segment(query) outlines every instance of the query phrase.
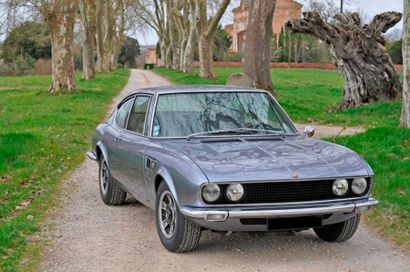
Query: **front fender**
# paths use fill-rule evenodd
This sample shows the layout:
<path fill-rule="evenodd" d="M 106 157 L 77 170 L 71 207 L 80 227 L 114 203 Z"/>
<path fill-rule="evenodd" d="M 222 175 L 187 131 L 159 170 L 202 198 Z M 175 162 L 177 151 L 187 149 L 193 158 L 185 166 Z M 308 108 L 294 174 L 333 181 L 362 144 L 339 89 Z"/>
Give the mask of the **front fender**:
<path fill-rule="evenodd" d="M 95 150 L 99 160 L 101 156 L 103 156 L 107 163 L 108 167 L 110 167 L 110 161 L 107 150 L 104 144 L 100 141 L 97 142 L 95 146 L 96 146 L 96 150 Z M 101 153 L 98 153 L 97 148 L 98 148 Z"/>
<path fill-rule="evenodd" d="M 155 180 L 162 177 L 162 179 L 167 185 L 175 199 L 176 203 L 179 206 L 177 207 L 181 207 L 179 199 L 179 195 L 175 187 L 175 184 L 173 179 L 171 175 L 165 167 L 160 167 L 155 177 Z"/>
<path fill-rule="evenodd" d="M 164 146 L 152 144 L 154 145 L 149 146 L 146 152 L 146 156 L 156 161 L 156 165 L 154 169 L 149 169 L 145 166 L 146 179 L 148 191 L 148 196 L 151 208 L 155 208 L 155 201 L 156 195 L 156 183 L 158 182 L 158 178 L 161 177 L 165 181 L 174 197 L 178 206 L 201 206 L 203 205 L 200 194 L 200 189 L 203 184 L 209 182 L 207 178 L 202 171 L 193 161 L 180 151 Z"/>

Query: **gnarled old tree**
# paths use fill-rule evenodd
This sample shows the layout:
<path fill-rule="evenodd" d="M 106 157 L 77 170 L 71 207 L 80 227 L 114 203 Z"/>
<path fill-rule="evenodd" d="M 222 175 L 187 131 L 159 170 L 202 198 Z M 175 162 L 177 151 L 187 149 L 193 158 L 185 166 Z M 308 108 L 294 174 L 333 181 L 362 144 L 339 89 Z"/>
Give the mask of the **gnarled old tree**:
<path fill-rule="evenodd" d="M 51 92 L 56 92 L 61 89 L 65 89 L 71 91 L 75 89 L 75 75 L 73 55 L 72 50 L 72 46 L 74 35 L 74 25 L 77 9 L 77 0 L 72 0 L 68 1 L 62 0 L 41 0 L 39 4 L 39 8 L 45 20 L 49 27 L 51 37 L 52 53 L 52 84 L 49 90 Z"/>
<path fill-rule="evenodd" d="M 80 0 L 79 5 L 80 9 L 82 32 L 83 30 L 83 78 L 86 80 L 92 80 L 95 76 L 95 57 L 94 53 L 95 49 L 95 38 L 97 26 L 97 19 L 96 17 L 97 13 L 96 4 L 94 0 Z"/>
<path fill-rule="evenodd" d="M 245 73 L 254 81 L 256 86 L 273 92 L 273 86 L 270 71 L 270 58 L 272 34 L 272 22 L 276 4 L 276 0 L 257 0 L 253 1 L 249 1 L 249 15 L 246 33 L 245 50 L 244 56 L 245 64 Z"/>
<path fill-rule="evenodd" d="M 395 71 L 394 66 L 384 46 L 385 42 L 382 34 L 395 25 L 401 20 L 403 14 L 395 12 L 387 12 L 376 16 L 369 24 L 363 25 L 359 15 L 355 13 L 337 14 L 334 23 L 327 23 L 322 19 L 318 13 L 305 13 L 303 19 L 297 19 L 289 21 L 287 25 L 292 31 L 302 33 L 310 34 L 324 41 L 328 45 L 333 59 L 338 68 L 343 74 L 345 79 L 344 96 L 340 108 L 347 108 L 354 107 L 382 100 L 393 100 L 400 97 L 402 88 L 399 78 Z"/>

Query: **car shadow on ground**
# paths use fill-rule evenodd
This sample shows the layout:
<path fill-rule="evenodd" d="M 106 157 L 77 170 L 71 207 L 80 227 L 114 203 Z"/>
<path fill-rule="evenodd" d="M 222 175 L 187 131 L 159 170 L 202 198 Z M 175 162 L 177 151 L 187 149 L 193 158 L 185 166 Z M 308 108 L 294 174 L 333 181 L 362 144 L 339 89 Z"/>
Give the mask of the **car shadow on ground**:
<path fill-rule="evenodd" d="M 261 256 L 266 256 L 275 257 L 281 260 L 288 260 L 297 258 L 297 256 L 304 257 L 312 255 L 314 261 L 332 258 L 355 258 L 354 254 L 350 249 L 353 247 L 361 247 L 366 251 L 375 250 L 369 248 L 363 247 L 363 244 L 355 242 L 355 237 L 344 243 L 328 243 L 321 240 L 316 236 L 312 230 L 296 232 L 236 232 L 230 233 L 205 230 L 203 232 L 197 249 L 192 252 L 174 255 L 177 257 L 182 256 L 191 258 L 195 258 L 205 255 L 212 256 L 218 259 L 221 252 L 232 257 L 239 256 L 246 258 L 261 258 Z M 136 201 L 130 200 L 130 205 L 137 205 L 138 214 L 150 215 L 149 225 L 147 229 L 156 232 L 154 217 L 154 212 Z M 162 249 L 166 252 L 166 248 Z"/>

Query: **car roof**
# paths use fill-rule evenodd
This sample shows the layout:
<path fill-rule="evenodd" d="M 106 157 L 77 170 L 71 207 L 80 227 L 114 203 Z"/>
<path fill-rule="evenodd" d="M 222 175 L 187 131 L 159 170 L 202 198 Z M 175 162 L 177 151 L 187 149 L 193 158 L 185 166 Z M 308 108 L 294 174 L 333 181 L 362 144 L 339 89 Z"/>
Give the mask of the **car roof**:
<path fill-rule="evenodd" d="M 149 88 L 145 88 L 139 89 L 132 91 L 129 95 L 140 93 L 159 94 L 187 93 L 213 92 L 235 91 L 238 92 L 266 92 L 268 91 L 258 89 L 241 87 L 237 86 L 219 85 L 194 85 L 178 86 L 172 85 L 168 86 Z"/>

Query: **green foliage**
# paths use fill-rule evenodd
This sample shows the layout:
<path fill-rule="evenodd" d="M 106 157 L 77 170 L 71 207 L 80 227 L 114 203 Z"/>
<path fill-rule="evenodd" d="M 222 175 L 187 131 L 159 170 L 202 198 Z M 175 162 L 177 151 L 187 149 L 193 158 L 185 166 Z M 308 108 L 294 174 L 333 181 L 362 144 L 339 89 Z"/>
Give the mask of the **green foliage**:
<path fill-rule="evenodd" d="M 0 271 L 16 271 L 20 260 L 23 256 L 27 257 L 30 266 L 39 257 L 31 255 L 39 253 L 38 246 L 33 246 L 33 241 L 28 246 L 28 239 L 33 233 L 37 232 L 47 210 L 54 204 L 59 182 L 63 177 L 83 160 L 85 151 L 89 149 L 90 137 L 95 126 L 106 114 L 106 107 L 127 81 L 129 72 L 123 69 L 112 73 L 98 74 L 94 81 L 83 81 L 79 73 L 76 78 L 78 89 L 75 93 L 63 95 L 46 94 L 45 90 L 49 87 L 50 76 L 0 77 L 0 231 Z"/>
<path fill-rule="evenodd" d="M 34 68 L 35 66 L 35 59 L 33 58 L 29 55 L 24 56 L 22 55 L 18 55 L 16 59 L 16 65 L 17 69 L 23 73 L 23 75 L 25 71 L 28 71 Z"/>
<path fill-rule="evenodd" d="M 387 45 L 386 47 L 391 58 L 394 64 L 403 64 L 402 45 L 402 40 L 397 40 L 399 41 L 395 41 L 388 44 Z"/>
<path fill-rule="evenodd" d="M 243 58 L 242 54 L 234 52 L 227 52 L 224 54 L 223 61 L 230 62 L 241 62 Z"/>
<path fill-rule="evenodd" d="M 271 60 L 275 62 L 292 62 L 315 63 L 329 63 L 330 59 L 329 55 L 328 50 L 325 45 L 316 38 L 312 36 L 307 34 L 295 33 L 288 33 L 282 32 L 279 36 L 278 41 L 274 35 L 271 45 Z"/>
<path fill-rule="evenodd" d="M 140 54 L 140 46 L 138 40 L 135 39 L 131 37 L 126 37 L 123 47 L 121 49 L 118 60 L 119 63 L 128 68 L 135 68 L 136 66 L 136 59 Z"/>
<path fill-rule="evenodd" d="M 374 195 L 380 200 L 381 204 L 379 208 L 373 210 L 366 214 L 369 224 L 376 228 L 382 233 L 391 237 L 398 243 L 410 248 L 410 236 L 409 232 L 410 220 L 410 162 L 410 130 L 398 128 L 401 109 L 401 102 L 380 102 L 371 105 L 345 110 L 337 110 L 337 105 L 342 100 L 343 86 L 343 77 L 336 71 L 309 70 L 305 69 L 297 70 L 273 69 L 272 78 L 278 94 L 277 98 L 293 120 L 298 122 L 336 124 L 346 126 L 361 126 L 368 129 L 365 133 L 349 137 L 341 137 L 337 139 L 337 143 L 342 144 L 356 151 L 367 160 L 372 167 L 376 175 L 376 183 L 374 189 Z M 189 75 L 162 68 L 154 70 L 177 84 L 224 84 L 231 73 L 243 71 L 241 68 L 224 68 L 218 67 L 215 71 L 218 78 L 217 81 L 205 80 L 199 78 L 196 70 L 193 75 Z"/>
<path fill-rule="evenodd" d="M 8 62 L 15 62 L 18 56 L 25 58 L 29 57 L 36 60 L 42 58 L 51 58 L 51 45 L 49 31 L 47 26 L 45 23 L 33 22 L 26 22 L 16 27 L 11 31 L 2 45 L 2 51 L 1 56 L 4 60 Z"/>
<path fill-rule="evenodd" d="M 219 25 L 216 29 L 214 33 L 212 38 L 213 40 L 213 60 L 216 61 L 223 61 L 225 53 L 227 53 L 232 43 L 232 39 L 230 35 L 223 29 L 221 25 Z"/>

